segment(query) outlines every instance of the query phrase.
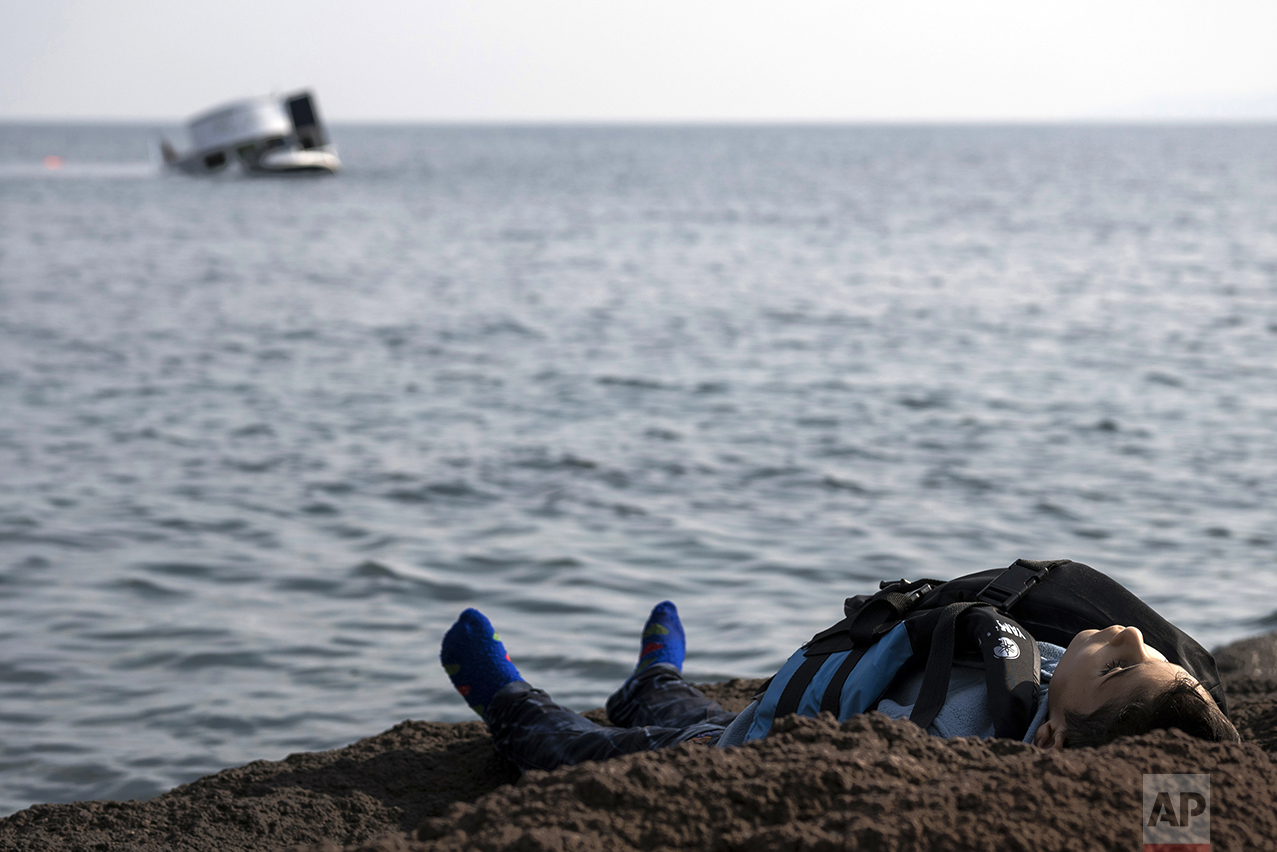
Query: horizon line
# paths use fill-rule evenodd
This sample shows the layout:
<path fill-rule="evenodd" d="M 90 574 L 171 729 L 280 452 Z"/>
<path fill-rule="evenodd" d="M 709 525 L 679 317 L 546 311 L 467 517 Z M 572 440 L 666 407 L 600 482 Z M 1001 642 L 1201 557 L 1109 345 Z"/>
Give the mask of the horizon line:
<path fill-rule="evenodd" d="M 563 117 L 525 118 L 472 117 L 396 118 L 327 118 L 326 123 L 332 126 L 349 125 L 394 126 L 511 126 L 648 127 L 653 126 L 716 127 L 817 126 L 835 127 L 874 126 L 883 127 L 926 126 L 1128 126 L 1185 125 L 1260 125 L 1277 124 L 1277 116 L 1089 116 L 1021 118 L 1001 117 L 971 118 L 602 118 Z M 185 125 L 191 117 L 119 116 L 0 116 L 0 124 L 170 124 Z"/>

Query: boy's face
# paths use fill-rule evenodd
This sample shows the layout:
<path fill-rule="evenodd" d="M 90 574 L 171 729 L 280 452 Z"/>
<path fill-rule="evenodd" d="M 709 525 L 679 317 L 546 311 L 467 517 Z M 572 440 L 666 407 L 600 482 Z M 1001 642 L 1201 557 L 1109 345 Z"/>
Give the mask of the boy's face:
<path fill-rule="evenodd" d="M 1048 716 L 1035 737 L 1035 744 L 1046 747 L 1062 748 L 1065 712 L 1088 716 L 1112 700 L 1131 701 L 1165 690 L 1180 676 L 1192 679 L 1182 667 L 1168 662 L 1163 654 L 1144 643 L 1141 632 L 1137 628 L 1115 625 L 1104 629 L 1082 631 L 1074 637 L 1051 678 L 1048 693 Z"/>

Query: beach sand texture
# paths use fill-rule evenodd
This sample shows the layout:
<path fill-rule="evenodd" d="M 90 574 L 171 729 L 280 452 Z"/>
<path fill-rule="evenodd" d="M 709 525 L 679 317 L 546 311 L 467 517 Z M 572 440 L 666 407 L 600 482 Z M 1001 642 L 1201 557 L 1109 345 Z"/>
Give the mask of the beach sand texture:
<path fill-rule="evenodd" d="M 345 748 L 230 768 L 147 801 L 36 805 L 0 821 L 0 850 L 110 850 L 218 852 L 304 849 L 309 852 L 435 850 L 750 850 L 1098 850 L 1139 849 L 1142 773 L 1210 773 L 1211 843 L 1218 850 L 1271 848 L 1277 833 L 1277 633 L 1239 641 L 1216 651 L 1243 744 L 1210 744 L 1168 731 L 1127 739 L 1102 748 L 1052 753 L 1009 741 L 938 740 L 910 725 L 870 713 L 839 726 L 830 719 L 789 718 L 768 739 L 731 751 L 693 745 L 520 777 L 492 750 L 483 724 L 408 721 Z M 734 680 L 704 688 L 731 710 L 743 707 L 760 681 Z"/>

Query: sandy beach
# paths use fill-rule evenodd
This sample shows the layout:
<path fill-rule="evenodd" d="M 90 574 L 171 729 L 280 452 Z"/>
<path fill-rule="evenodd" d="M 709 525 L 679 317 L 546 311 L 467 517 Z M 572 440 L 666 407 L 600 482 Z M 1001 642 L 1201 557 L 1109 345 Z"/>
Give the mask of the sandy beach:
<path fill-rule="evenodd" d="M 870 714 L 839 725 L 828 719 L 789 718 L 766 740 L 728 751 L 694 745 L 522 777 L 493 752 L 483 724 L 408 721 L 345 748 L 230 768 L 146 801 L 36 805 L 0 821 L 0 850 L 109 850 L 217 852 L 305 849 L 309 852 L 419 850 L 712 850 L 934 849 L 1131 850 L 1139 845 L 1142 773 L 1210 773 L 1211 841 L 1214 849 L 1264 849 L 1277 837 L 1277 637 L 1276 633 L 1237 642 L 1215 651 L 1227 689 L 1231 715 L 1244 740 L 1241 745 L 1204 743 L 1173 732 L 1159 732 L 1092 749 L 1052 753 L 1009 741 L 941 740 L 926 736 L 913 725 Z M 730 709 L 744 707 L 759 681 L 733 680 L 703 688 Z"/>

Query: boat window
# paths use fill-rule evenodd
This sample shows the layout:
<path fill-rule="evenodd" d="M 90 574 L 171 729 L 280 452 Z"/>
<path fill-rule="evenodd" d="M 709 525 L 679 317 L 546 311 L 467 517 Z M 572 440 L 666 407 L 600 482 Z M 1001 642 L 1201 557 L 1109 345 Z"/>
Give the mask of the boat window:
<path fill-rule="evenodd" d="M 226 161 L 226 157 L 225 153 L 221 151 L 217 151 L 209 154 L 204 157 L 204 163 L 207 168 L 214 169 L 225 165 Z"/>
<path fill-rule="evenodd" d="M 311 99 L 306 94 L 290 99 L 287 103 L 294 125 L 300 127 L 314 125 L 318 123 Z"/>

